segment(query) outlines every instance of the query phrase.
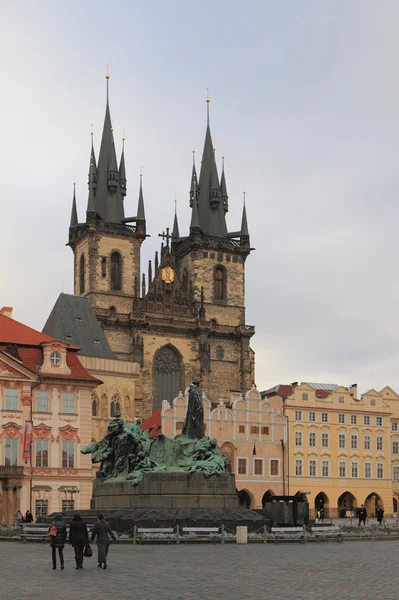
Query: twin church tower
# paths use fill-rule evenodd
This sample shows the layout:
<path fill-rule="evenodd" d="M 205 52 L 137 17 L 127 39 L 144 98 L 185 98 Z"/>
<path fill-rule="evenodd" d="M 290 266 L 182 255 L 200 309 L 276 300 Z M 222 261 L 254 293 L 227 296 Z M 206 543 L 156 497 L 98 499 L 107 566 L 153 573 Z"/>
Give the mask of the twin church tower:
<path fill-rule="evenodd" d="M 255 328 L 245 324 L 245 261 L 251 250 L 245 205 L 240 230 L 229 232 L 226 221 L 229 204 L 224 167 L 219 180 L 209 122 L 209 98 L 207 126 L 199 179 L 193 163 L 189 196 L 191 222 L 189 232 L 180 232 L 176 213 L 171 234 L 167 228 L 160 250 L 142 274 L 141 247 L 147 235 L 146 211 L 149 216 L 158 209 L 154 198 L 145 205 L 141 177 L 136 216 L 125 216 L 124 201 L 127 191 L 124 148 L 118 165 L 114 142 L 108 95 L 109 76 L 107 74 L 107 99 L 104 125 L 98 161 L 92 143 L 88 182 L 89 193 L 85 221 L 79 222 L 74 194 L 69 233 L 69 244 L 74 254 L 74 295 L 86 297 L 114 354 L 119 358 L 139 363 L 139 375 L 135 383 L 135 403 L 140 413 L 148 415 L 161 407 L 162 400 L 172 401 L 196 377 L 200 377 L 202 390 L 212 402 L 229 401 L 236 396 L 249 390 L 254 381 L 254 355 L 249 345 Z"/>

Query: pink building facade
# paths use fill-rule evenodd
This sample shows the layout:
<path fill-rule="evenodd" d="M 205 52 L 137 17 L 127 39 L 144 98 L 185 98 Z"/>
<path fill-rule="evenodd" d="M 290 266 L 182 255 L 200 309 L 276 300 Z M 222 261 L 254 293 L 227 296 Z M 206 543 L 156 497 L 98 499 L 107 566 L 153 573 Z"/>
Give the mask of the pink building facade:
<path fill-rule="evenodd" d="M 203 398 L 205 429 L 205 435 L 217 439 L 218 445 L 229 456 L 232 470 L 236 475 L 236 483 L 241 505 L 253 508 L 261 508 L 263 495 L 267 492 L 273 495 L 283 495 L 283 459 L 286 437 L 286 425 L 284 416 L 280 410 L 276 410 L 267 400 L 263 400 L 254 386 L 245 396 L 236 398 L 229 409 L 222 400 L 216 406 L 211 404 L 204 394 Z M 187 392 L 175 398 L 172 404 L 163 400 L 160 416 L 160 432 L 169 437 L 177 435 L 182 431 L 186 413 L 187 401 Z M 153 430 L 157 429 L 154 419 L 149 418 Z"/>

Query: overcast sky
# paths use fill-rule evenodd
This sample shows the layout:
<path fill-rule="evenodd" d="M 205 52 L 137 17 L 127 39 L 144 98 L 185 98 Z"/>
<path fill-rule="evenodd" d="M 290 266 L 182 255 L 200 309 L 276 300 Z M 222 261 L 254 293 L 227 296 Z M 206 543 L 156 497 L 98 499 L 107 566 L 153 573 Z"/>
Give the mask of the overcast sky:
<path fill-rule="evenodd" d="M 255 325 L 256 379 L 259 388 L 295 381 L 320 381 L 347 385 L 357 382 L 361 391 L 389 384 L 399 391 L 398 245 L 399 137 L 399 43 L 398 39 L 399 3 L 395 0 L 246 0 L 202 0 L 196 3 L 180 0 L 34 2 L 1 0 L 0 7 L 0 56 L 2 133 L 0 139 L 1 258 L 0 304 L 14 306 L 14 318 L 41 330 L 60 292 L 73 293 L 73 258 L 67 242 L 74 175 L 76 180 L 79 221 L 85 218 L 91 122 L 94 126 L 97 156 L 105 109 L 105 63 L 110 63 L 110 105 L 118 154 L 125 128 L 128 189 L 125 205 L 126 215 L 136 214 L 140 169 L 142 165 L 147 228 L 152 237 L 143 244 L 143 266 L 158 247 L 158 233 L 172 224 L 175 196 L 182 235 L 188 232 L 190 213 L 188 203 L 193 143 L 199 160 L 205 136 L 206 87 L 210 89 L 211 128 L 219 163 L 224 152 L 229 201 L 228 228 L 238 230 L 245 185 L 251 244 L 256 249 L 246 261 L 247 323 Z"/>

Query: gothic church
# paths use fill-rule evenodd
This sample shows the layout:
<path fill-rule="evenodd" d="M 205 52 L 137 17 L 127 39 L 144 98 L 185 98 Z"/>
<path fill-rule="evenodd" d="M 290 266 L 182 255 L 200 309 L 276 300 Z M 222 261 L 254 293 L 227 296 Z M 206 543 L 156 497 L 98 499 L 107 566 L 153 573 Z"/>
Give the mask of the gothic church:
<path fill-rule="evenodd" d="M 137 363 L 136 375 L 132 377 L 130 397 L 134 399 L 134 414 L 144 419 L 160 408 L 163 400 L 171 401 L 186 388 L 195 376 L 200 377 L 202 390 L 211 402 L 223 400 L 226 404 L 252 387 L 254 376 L 254 356 L 249 341 L 256 330 L 245 323 L 245 261 L 251 252 L 245 205 L 243 209 L 241 228 L 235 231 L 228 231 L 226 220 L 229 204 L 224 167 L 219 181 L 209 122 L 209 107 L 204 147 L 199 179 L 193 163 L 189 196 L 191 222 L 189 232 L 180 232 L 176 212 L 171 234 L 166 230 L 160 250 L 142 274 L 141 247 L 147 235 L 144 199 L 141 178 L 136 216 L 125 216 L 124 201 L 127 191 L 124 148 L 118 165 L 114 143 L 108 96 L 108 79 L 107 75 L 107 101 L 102 139 L 97 162 L 92 142 L 88 184 L 89 191 L 85 222 L 79 222 L 74 194 L 68 241 L 74 255 L 74 295 L 86 298 L 104 333 L 111 351 L 119 360 Z"/>

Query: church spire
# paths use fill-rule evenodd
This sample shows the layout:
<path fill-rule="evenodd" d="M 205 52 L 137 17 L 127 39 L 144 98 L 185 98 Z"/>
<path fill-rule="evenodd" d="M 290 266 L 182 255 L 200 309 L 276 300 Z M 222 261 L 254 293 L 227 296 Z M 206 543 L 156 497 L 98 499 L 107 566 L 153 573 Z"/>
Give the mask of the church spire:
<path fill-rule="evenodd" d="M 198 202 L 194 200 L 193 203 L 191 220 L 190 227 L 190 233 L 194 233 L 196 230 L 200 229 L 200 225 L 198 211 Z M 194 198 L 196 195 L 196 190 L 197 186 L 196 181 L 194 181 Z"/>
<path fill-rule="evenodd" d="M 192 174 L 191 178 L 190 195 L 190 207 L 192 208 L 193 204 L 194 194 L 194 183 L 198 181 L 195 162 L 195 150 L 192 151 L 193 155 L 193 159 Z M 198 200 L 198 186 L 196 189 L 195 195 Z"/>
<path fill-rule="evenodd" d="M 249 233 L 247 220 L 246 209 L 246 205 L 245 198 L 246 194 L 244 191 L 243 209 L 241 227 L 241 231 L 240 233 L 241 237 L 245 237 L 249 238 Z"/>
<path fill-rule="evenodd" d="M 98 177 L 97 188 L 95 195 L 95 207 L 96 211 L 105 221 L 112 222 L 121 222 L 124 217 L 123 198 L 120 185 L 116 154 L 113 135 L 113 130 L 109 105 L 109 76 L 108 71 L 106 76 L 107 86 L 107 96 L 105 117 L 97 170 Z"/>
<path fill-rule="evenodd" d="M 137 212 L 137 220 L 140 220 L 145 221 L 145 217 L 144 202 L 143 198 L 142 181 L 142 173 L 140 173 L 140 183 L 139 196 Z"/>
<path fill-rule="evenodd" d="M 174 242 L 178 241 L 180 237 L 179 232 L 178 220 L 177 215 L 177 203 L 175 199 L 175 211 L 173 227 L 172 234 L 172 242 Z"/>
<path fill-rule="evenodd" d="M 93 142 L 93 129 L 91 132 L 91 151 L 90 156 L 89 169 L 88 184 L 89 190 L 92 189 L 95 195 L 97 188 L 97 178 L 98 178 L 96 161 Z"/>
<path fill-rule="evenodd" d="M 209 107 L 210 101 L 208 96 L 207 101 L 207 126 L 201 168 L 199 183 L 198 217 L 200 226 L 205 234 L 217 237 L 225 237 L 227 232 L 225 217 L 225 213 L 223 209 L 221 194 L 213 144 L 211 134 L 209 120 Z"/>
<path fill-rule="evenodd" d="M 74 181 L 73 195 L 73 199 L 72 206 L 70 223 L 70 227 L 76 227 L 78 223 L 77 209 L 76 202 L 76 196 L 75 192 L 76 184 Z"/>
<path fill-rule="evenodd" d="M 126 183 L 126 177 L 125 164 L 124 151 L 125 137 L 123 137 L 122 140 L 123 141 L 121 159 L 120 158 L 119 174 L 119 178 L 121 191 L 121 195 L 125 198 L 127 190 Z"/>
<path fill-rule="evenodd" d="M 228 196 L 226 183 L 224 165 L 224 156 L 222 156 L 222 172 L 220 185 L 222 202 L 223 206 L 224 213 L 228 212 Z"/>

